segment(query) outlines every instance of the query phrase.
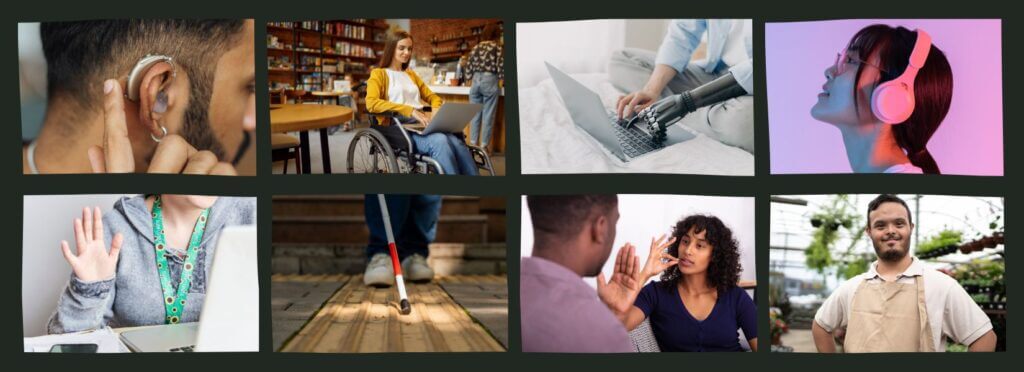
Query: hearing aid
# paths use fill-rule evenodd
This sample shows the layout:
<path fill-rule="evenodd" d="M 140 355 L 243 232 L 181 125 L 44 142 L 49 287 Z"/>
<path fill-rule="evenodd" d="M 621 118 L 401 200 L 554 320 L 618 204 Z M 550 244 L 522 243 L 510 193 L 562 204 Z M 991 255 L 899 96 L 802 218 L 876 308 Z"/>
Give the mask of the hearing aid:
<path fill-rule="evenodd" d="M 172 66 L 170 79 L 165 80 L 161 86 L 157 98 L 157 102 L 154 106 L 154 112 L 165 112 L 167 107 L 167 96 L 163 89 L 176 77 L 176 66 L 173 61 L 172 57 L 161 55 L 147 55 L 138 61 L 129 74 L 127 82 L 127 98 L 132 101 L 139 101 L 142 82 L 147 71 L 158 63 L 165 62 Z"/>

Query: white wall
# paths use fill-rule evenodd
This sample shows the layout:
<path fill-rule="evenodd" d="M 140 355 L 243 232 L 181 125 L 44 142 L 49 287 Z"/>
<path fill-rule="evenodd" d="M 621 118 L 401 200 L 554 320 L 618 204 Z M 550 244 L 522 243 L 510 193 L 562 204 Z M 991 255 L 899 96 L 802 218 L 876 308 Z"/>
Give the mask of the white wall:
<path fill-rule="evenodd" d="M 665 35 L 670 20 L 631 19 L 626 21 L 625 34 L 625 46 L 629 48 L 636 48 L 655 51 L 659 48 Z"/>
<path fill-rule="evenodd" d="M 81 217 L 82 209 L 87 206 L 98 206 L 105 213 L 111 210 L 116 200 L 125 195 L 30 195 L 24 197 L 22 284 L 23 333 L 27 337 L 46 334 L 46 323 L 55 308 L 58 297 L 68 282 L 71 271 L 60 250 L 60 240 L 67 240 L 74 252 L 73 220 Z"/>
<path fill-rule="evenodd" d="M 641 263 L 645 262 L 649 251 L 651 238 L 665 234 L 670 234 L 673 225 L 684 216 L 694 214 L 711 214 L 721 219 L 732 231 L 739 244 L 743 269 L 740 280 L 756 280 L 754 238 L 755 240 L 754 197 L 721 197 L 678 195 L 646 195 L 618 194 L 620 218 L 617 227 L 617 233 L 612 254 L 602 270 L 609 277 L 612 272 L 615 252 L 627 242 L 634 244 Z M 521 256 L 528 256 L 532 253 L 533 231 L 525 195 L 521 200 L 522 207 L 521 236 Z M 594 286 L 594 278 L 587 278 L 588 285 Z"/>

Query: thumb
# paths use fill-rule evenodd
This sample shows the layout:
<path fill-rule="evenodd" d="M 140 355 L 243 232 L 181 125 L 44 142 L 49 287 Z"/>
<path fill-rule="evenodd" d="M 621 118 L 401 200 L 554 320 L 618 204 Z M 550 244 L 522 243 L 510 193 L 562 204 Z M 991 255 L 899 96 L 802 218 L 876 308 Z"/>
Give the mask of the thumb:
<path fill-rule="evenodd" d="M 124 109 L 124 97 L 118 80 L 110 79 L 104 82 L 104 104 L 103 108 L 104 116 L 104 152 L 105 170 L 114 173 L 127 173 L 134 172 L 134 159 L 130 140 L 128 136 L 127 124 Z"/>
<path fill-rule="evenodd" d="M 599 292 L 606 286 L 606 282 L 604 274 L 603 273 L 599 273 L 596 279 L 597 284 L 597 288 Z"/>
<path fill-rule="evenodd" d="M 69 245 L 67 241 L 61 241 L 61 244 L 60 244 L 63 255 L 70 265 L 74 266 L 74 262 L 77 258 L 70 250 Z"/>
<path fill-rule="evenodd" d="M 110 257 L 116 261 L 119 257 L 119 253 L 123 242 L 123 235 L 120 233 L 116 233 L 112 240 L 111 247 L 109 254 Z"/>
<path fill-rule="evenodd" d="M 105 155 L 102 147 L 97 145 L 93 145 L 88 150 L 88 157 L 90 162 L 91 168 L 93 173 L 106 173 L 105 164 Z"/>

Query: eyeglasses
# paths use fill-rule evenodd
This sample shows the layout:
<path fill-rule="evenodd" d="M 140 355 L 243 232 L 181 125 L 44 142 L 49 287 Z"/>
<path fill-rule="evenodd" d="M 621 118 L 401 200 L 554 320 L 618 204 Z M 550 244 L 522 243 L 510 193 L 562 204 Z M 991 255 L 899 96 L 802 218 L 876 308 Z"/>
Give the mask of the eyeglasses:
<path fill-rule="evenodd" d="M 842 52 L 837 54 L 834 66 L 835 74 L 838 75 L 845 73 L 850 65 L 859 64 L 864 64 L 875 68 L 883 72 L 887 73 L 887 70 L 882 68 L 879 66 L 849 55 L 847 49 Z"/>

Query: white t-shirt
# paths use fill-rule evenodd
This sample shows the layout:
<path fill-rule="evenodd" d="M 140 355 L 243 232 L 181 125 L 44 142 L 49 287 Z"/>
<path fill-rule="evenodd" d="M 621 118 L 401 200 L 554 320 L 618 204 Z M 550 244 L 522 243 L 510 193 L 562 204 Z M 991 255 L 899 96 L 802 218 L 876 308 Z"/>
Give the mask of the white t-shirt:
<path fill-rule="evenodd" d="M 747 49 L 745 43 L 745 39 L 747 35 L 751 35 L 752 23 L 752 19 L 742 19 L 734 23 L 729 32 L 729 35 L 724 45 L 721 59 L 727 66 L 734 66 L 751 59 L 751 56 L 747 53 Z"/>
<path fill-rule="evenodd" d="M 898 275 L 896 281 L 900 283 L 914 284 L 916 276 L 923 276 L 926 310 L 933 337 L 936 351 L 945 351 L 944 335 L 964 345 L 969 345 L 993 328 L 990 319 L 977 305 L 966 291 L 951 277 L 941 272 L 927 267 L 914 256 L 912 263 L 904 273 Z M 868 272 L 845 281 L 828 297 L 816 313 L 815 322 L 830 333 L 836 328 L 846 326 L 850 317 L 851 303 L 856 292 L 862 282 L 867 282 L 866 285 L 879 284 L 885 282 L 876 272 L 877 261 L 870 265 Z"/>
<path fill-rule="evenodd" d="M 904 163 L 900 164 L 894 165 L 884 170 L 882 173 L 901 174 L 922 174 L 924 173 L 922 169 L 910 163 Z"/>
<path fill-rule="evenodd" d="M 411 106 L 418 109 L 423 107 L 420 97 L 419 89 L 409 76 L 407 72 L 400 72 L 389 69 L 385 69 L 388 76 L 388 101 L 399 104 Z"/>

